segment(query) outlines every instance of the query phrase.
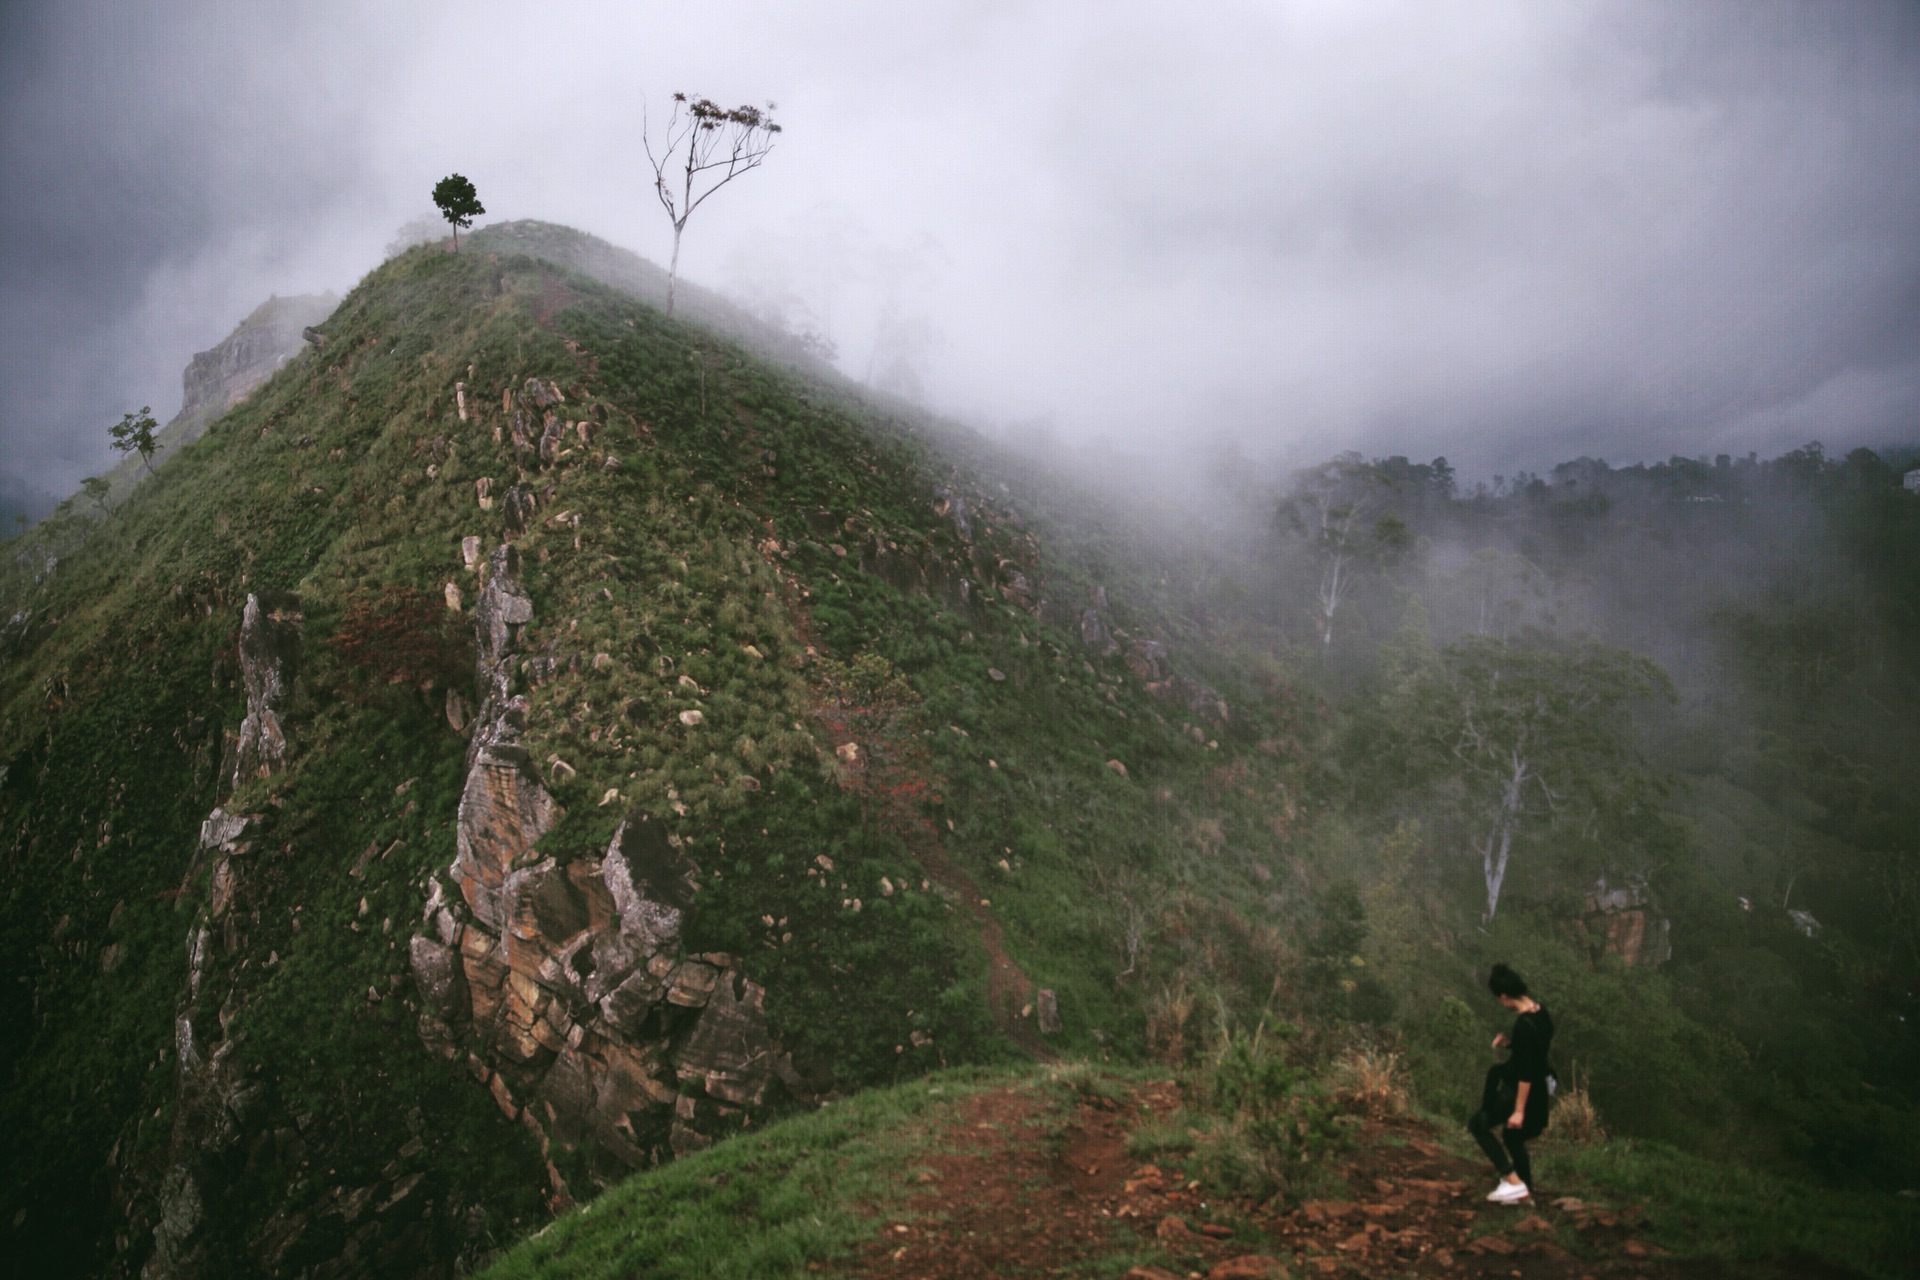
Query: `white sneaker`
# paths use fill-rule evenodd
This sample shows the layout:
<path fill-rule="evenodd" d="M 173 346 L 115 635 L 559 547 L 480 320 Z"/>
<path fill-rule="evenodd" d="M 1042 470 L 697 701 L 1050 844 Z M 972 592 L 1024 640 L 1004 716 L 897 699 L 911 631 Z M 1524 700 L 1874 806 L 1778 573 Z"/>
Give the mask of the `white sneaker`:
<path fill-rule="evenodd" d="M 1503 1180 L 1486 1197 L 1487 1201 L 1498 1204 L 1514 1204 L 1529 1198 L 1531 1193 L 1525 1184 L 1509 1183 Z"/>

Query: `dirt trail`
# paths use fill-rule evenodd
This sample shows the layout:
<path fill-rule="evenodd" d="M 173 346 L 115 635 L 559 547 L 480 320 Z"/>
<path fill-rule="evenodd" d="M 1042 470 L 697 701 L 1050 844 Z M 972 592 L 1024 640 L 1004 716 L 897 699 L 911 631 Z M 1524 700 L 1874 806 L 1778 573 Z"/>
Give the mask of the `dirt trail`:
<path fill-rule="evenodd" d="M 1006 949 L 1003 931 L 978 885 L 945 851 L 941 831 L 919 806 L 929 789 L 930 768 L 915 740 L 888 740 L 892 735 L 859 732 L 857 716 L 831 705 L 816 707 L 815 718 L 822 724 L 837 755 L 849 743 L 859 749 L 851 761 L 842 756 L 844 779 L 873 805 L 888 827 L 901 836 L 928 877 L 960 911 L 969 917 L 988 957 L 988 1006 L 996 1028 L 1022 1050 L 1041 1062 L 1054 1063 L 1060 1058 L 1038 1033 L 1033 1005 L 1037 989 Z"/>
<path fill-rule="evenodd" d="M 1491 1205 L 1482 1198 L 1494 1181 L 1489 1171 L 1441 1148 L 1426 1125 L 1402 1119 L 1365 1124 L 1339 1166 L 1353 1200 L 1314 1200 L 1290 1209 L 1211 1200 L 1173 1169 L 1127 1157 L 1127 1136 L 1141 1121 L 1169 1114 L 1179 1106 L 1178 1088 L 1169 1080 L 1141 1087 L 1124 1100 L 1082 1095 L 1063 1127 L 1043 1096 L 1010 1085 L 970 1097 L 961 1104 L 949 1129 L 906 1176 L 923 1187 L 854 1260 L 830 1272 L 878 1280 L 969 1280 L 1093 1273 L 1096 1262 L 1156 1257 L 1124 1272 L 1128 1280 L 1249 1280 L 1260 1277 L 1442 1277 L 1477 1280 L 1732 1280 L 1732 1274 L 1712 1262 L 1676 1260 L 1637 1237 L 1645 1218 L 1634 1208 L 1560 1196 L 1517 1207 Z M 1773 1269 L 1740 1274 L 1788 1277 L 1803 1273 Z"/>

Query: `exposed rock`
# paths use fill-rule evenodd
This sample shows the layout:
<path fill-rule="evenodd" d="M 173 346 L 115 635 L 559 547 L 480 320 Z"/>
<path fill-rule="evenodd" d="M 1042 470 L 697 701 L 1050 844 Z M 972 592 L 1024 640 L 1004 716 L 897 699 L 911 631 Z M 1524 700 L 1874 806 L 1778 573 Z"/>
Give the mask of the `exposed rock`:
<path fill-rule="evenodd" d="M 1127 656 L 1127 665 L 1134 675 L 1146 683 L 1164 682 L 1173 675 L 1170 655 L 1165 645 L 1158 641 L 1136 637 L 1132 642 L 1130 651 Z"/>
<path fill-rule="evenodd" d="M 1119 648 L 1100 612 L 1092 607 L 1082 611 L 1079 623 L 1079 633 L 1083 644 L 1103 656 L 1110 656 L 1119 652 Z"/>
<path fill-rule="evenodd" d="M 527 402 L 537 409 L 544 410 L 565 402 L 564 397 L 556 383 L 550 380 L 530 376 L 524 383 L 521 394 Z"/>
<path fill-rule="evenodd" d="M 410 957 L 416 984 L 429 1011 L 442 1020 L 451 1023 L 464 1020 L 469 1010 L 464 970 L 454 949 L 432 938 L 416 934 L 410 941 Z"/>
<path fill-rule="evenodd" d="M 268 776 L 285 766 L 286 743 L 278 716 L 278 707 L 291 690 L 298 671 L 302 619 L 298 597 L 283 593 L 249 594 L 243 612 L 239 652 L 248 711 L 241 724 L 234 768 L 228 784 L 235 789 L 250 779 Z"/>
<path fill-rule="evenodd" d="M 973 532 L 967 500 L 963 495 L 945 490 L 936 490 L 936 495 L 939 499 L 935 507 L 935 513 L 950 520 L 957 535 L 964 541 L 971 541 Z"/>
<path fill-rule="evenodd" d="M 176 448 L 196 438 L 206 425 L 239 403 L 283 365 L 307 340 L 320 347 L 317 332 L 310 327 L 322 321 L 339 303 L 332 294 L 319 296 L 273 297 L 252 312 L 221 343 L 192 357 L 183 375 L 182 409 L 162 433 L 163 447 Z"/>
<path fill-rule="evenodd" d="M 1629 966 L 1657 966 L 1671 958 L 1670 920 L 1655 915 L 1645 884 L 1635 881 L 1622 888 L 1609 888 L 1604 875 L 1587 895 L 1581 927 L 1586 935 L 1590 957 L 1595 962 L 1606 956 L 1614 956 Z"/>
<path fill-rule="evenodd" d="M 456 833 L 457 856 L 448 874 L 460 889 L 474 917 L 496 932 L 503 928 L 506 912 L 501 900 L 509 873 L 528 856 L 537 840 L 556 824 L 563 812 L 537 780 L 528 776 L 517 759 L 504 757 L 497 742 L 482 750 L 471 768 L 459 806 Z"/>
<path fill-rule="evenodd" d="M 538 446 L 538 457 L 543 464 L 550 465 L 557 461 L 567 425 L 556 413 L 548 412 L 545 417 L 543 429 Z"/>
<path fill-rule="evenodd" d="M 231 848 L 252 822 L 251 816 L 227 814 L 221 807 L 215 807 L 203 822 L 200 833 L 200 846 L 203 850 L 224 847 Z"/>
<path fill-rule="evenodd" d="M 502 519 L 506 532 L 512 534 L 523 533 L 534 519 L 536 503 L 533 493 L 522 485 L 509 486 L 504 496 L 502 506 Z"/>
<path fill-rule="evenodd" d="M 506 544 L 494 551 L 474 612 L 480 699 L 456 830 L 456 858 L 445 874 L 456 894 L 435 877 L 409 955 L 423 1006 L 419 1029 L 423 1043 L 443 1057 L 457 1057 L 458 1028 L 470 1025 L 485 1050 L 475 1069 L 503 1112 L 534 1130 L 544 1150 L 588 1148 L 598 1176 L 610 1176 L 704 1144 L 739 1108 L 763 1105 L 776 1083 L 799 1084 L 765 1024 L 763 990 L 744 980 L 733 957 L 684 955 L 681 940 L 694 871 L 657 819 L 638 811 L 625 816 L 602 855 L 561 861 L 534 848 L 562 815 L 519 745 L 528 703 L 511 692 L 512 658 L 518 627 L 532 619 L 533 603 L 519 583 L 516 552 Z M 570 1198 L 556 1168 L 550 1165 L 555 1204 Z"/>
<path fill-rule="evenodd" d="M 1043 1035 L 1057 1034 L 1061 1029 L 1056 992 L 1051 989 L 1040 989 L 1036 998 L 1037 1021 L 1038 1029 Z"/>

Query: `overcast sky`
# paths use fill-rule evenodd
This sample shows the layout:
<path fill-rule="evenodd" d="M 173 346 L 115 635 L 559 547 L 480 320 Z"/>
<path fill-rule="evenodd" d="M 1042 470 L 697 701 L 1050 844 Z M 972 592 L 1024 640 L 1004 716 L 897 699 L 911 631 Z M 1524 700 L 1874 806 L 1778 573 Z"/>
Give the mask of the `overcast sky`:
<path fill-rule="evenodd" d="M 1920 7 L 1909 3 L 1504 3 L 867 3 L 156 3 L 12 2 L 0 14 L 0 468 L 60 493 L 106 463 L 105 426 L 130 407 L 178 408 L 182 366 L 269 294 L 350 288 L 449 170 L 474 179 L 489 216 L 564 221 L 663 261 L 669 237 L 639 145 L 642 106 L 682 89 L 730 102 L 776 102 L 787 132 L 767 164 L 700 210 L 688 232 L 682 269 L 698 281 L 810 314 L 859 377 L 903 354 L 919 364 L 929 400 L 995 429 L 1172 449 L 1238 438 L 1251 453 L 1304 459 L 1340 448 L 1450 456 L 1470 471 L 1541 465 L 1582 452 L 1612 459 L 1920 438 Z"/>

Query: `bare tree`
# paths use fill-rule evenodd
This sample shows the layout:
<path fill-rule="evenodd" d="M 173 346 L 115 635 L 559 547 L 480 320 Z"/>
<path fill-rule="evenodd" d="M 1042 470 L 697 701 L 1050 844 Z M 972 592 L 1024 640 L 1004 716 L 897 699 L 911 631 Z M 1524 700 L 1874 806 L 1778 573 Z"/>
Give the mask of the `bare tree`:
<path fill-rule="evenodd" d="M 760 166 L 782 128 L 771 117 L 776 105 L 770 102 L 763 108 L 742 105 L 728 110 L 705 98 L 690 98 L 684 93 L 673 94 L 673 108 L 657 151 L 649 123 L 643 123 L 643 143 L 656 175 L 656 192 L 673 226 L 673 248 L 670 266 L 667 312 L 673 314 L 681 240 L 688 218 L 708 197 L 736 177 Z"/>
<path fill-rule="evenodd" d="M 1332 647 L 1335 617 L 1355 585 L 1359 571 L 1397 548 L 1405 533 L 1405 525 L 1392 515 L 1377 519 L 1385 489 L 1377 468 L 1368 464 L 1357 453 L 1350 453 L 1300 474 L 1278 514 L 1281 525 L 1288 526 L 1311 547 L 1320 566 L 1315 623 L 1325 650 Z"/>
<path fill-rule="evenodd" d="M 1411 713 L 1420 733 L 1453 763 L 1465 823 L 1476 830 L 1470 841 L 1481 865 L 1485 891 L 1484 923 L 1495 917 L 1517 837 L 1538 818 L 1557 826 L 1562 858 L 1579 849 L 1621 849 L 1624 833 L 1641 824 L 1655 786 L 1627 729 L 1628 708 L 1638 699 L 1671 691 L 1662 672 L 1646 659 L 1592 643 L 1551 647 L 1521 647 L 1486 637 L 1471 637 L 1448 649 L 1440 680 L 1431 686 L 1424 708 Z"/>

